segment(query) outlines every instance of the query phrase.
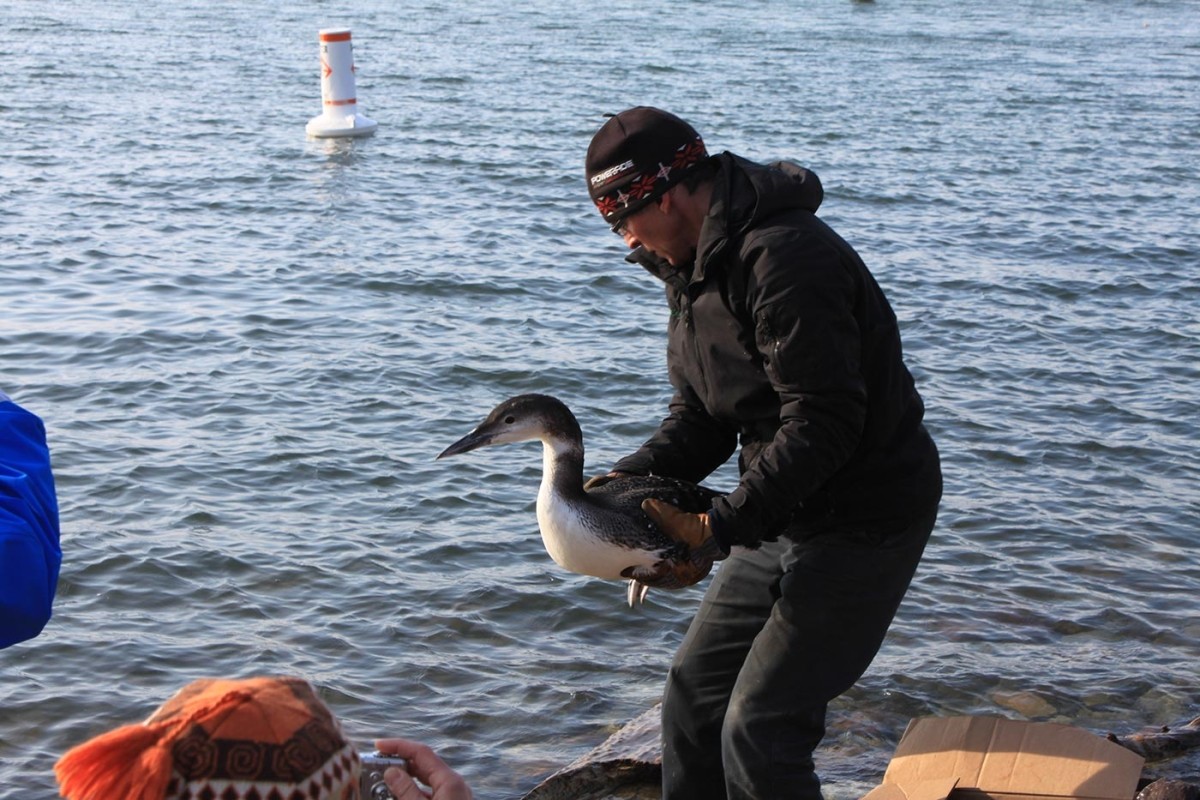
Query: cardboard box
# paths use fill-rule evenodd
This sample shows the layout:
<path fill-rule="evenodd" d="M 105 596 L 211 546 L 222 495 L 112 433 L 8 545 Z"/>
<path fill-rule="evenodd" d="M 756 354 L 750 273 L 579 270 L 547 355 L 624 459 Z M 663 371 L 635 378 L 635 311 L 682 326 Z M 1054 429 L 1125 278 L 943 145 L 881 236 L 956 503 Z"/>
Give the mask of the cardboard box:
<path fill-rule="evenodd" d="M 1131 800 L 1135 796 L 1144 758 L 1120 746 L 1083 730 L 1060 724 L 1022 722 L 996 717 L 924 718 L 911 720 L 879 785 L 862 800 L 1039 800 L 1067 798 L 1086 800 Z"/>

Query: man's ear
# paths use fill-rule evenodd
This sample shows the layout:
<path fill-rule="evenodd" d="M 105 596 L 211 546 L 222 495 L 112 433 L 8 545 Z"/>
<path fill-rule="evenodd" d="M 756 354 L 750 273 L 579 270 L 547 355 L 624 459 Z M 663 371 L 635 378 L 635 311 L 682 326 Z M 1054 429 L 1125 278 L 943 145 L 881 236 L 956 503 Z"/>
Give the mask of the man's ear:
<path fill-rule="evenodd" d="M 674 196 L 674 192 L 680 187 L 677 183 L 661 195 L 656 201 L 656 203 L 660 211 L 665 214 L 669 213 L 675 205 Z"/>

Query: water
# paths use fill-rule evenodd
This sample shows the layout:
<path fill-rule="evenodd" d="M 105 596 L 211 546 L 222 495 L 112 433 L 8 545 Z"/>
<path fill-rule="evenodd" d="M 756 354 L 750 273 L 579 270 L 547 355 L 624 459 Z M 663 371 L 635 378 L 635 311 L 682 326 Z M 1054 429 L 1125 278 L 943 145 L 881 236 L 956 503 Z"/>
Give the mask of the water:
<path fill-rule="evenodd" d="M 700 591 L 656 593 L 643 611 L 625 609 L 621 586 L 561 572 L 542 551 L 532 510 L 541 463 L 535 444 L 432 461 L 499 400 L 525 390 L 556 394 L 575 409 L 588 437 L 588 470 L 599 473 L 649 435 L 666 401 L 661 289 L 630 265 L 585 198 L 582 156 L 604 113 L 642 102 L 667 107 L 694 122 L 713 150 L 796 159 L 818 171 L 828 190 L 823 215 L 860 250 L 891 297 L 945 463 L 947 491 L 935 540 L 882 653 L 861 683 L 833 706 L 820 764 L 830 798 L 854 798 L 878 779 L 905 723 L 917 714 L 1002 714 L 1122 733 L 1199 714 L 1200 562 L 1194 554 L 1200 498 L 1200 290 L 1195 209 L 1200 206 L 1200 5 L 1195 2 L 907 3 L 683 2 L 380 3 L 40 3 L 0 0 L 0 115 L 6 136 L 0 163 L 0 386 L 46 420 L 57 474 L 65 559 L 54 620 L 41 638 L 0 653 L 0 798 L 53 797 L 52 765 L 62 750 L 114 725 L 141 718 L 182 683 L 202 675 L 297 674 L 314 681 L 357 741 L 394 733 L 430 741 L 488 798 L 514 797 L 657 700 L 666 667 Z M 362 110 L 381 124 L 373 139 L 350 142 L 306 141 L 303 124 L 319 111 L 316 30 L 341 24 L 353 28 Z M 1198 780 L 1200 760 L 1179 759 L 1154 772 Z"/>

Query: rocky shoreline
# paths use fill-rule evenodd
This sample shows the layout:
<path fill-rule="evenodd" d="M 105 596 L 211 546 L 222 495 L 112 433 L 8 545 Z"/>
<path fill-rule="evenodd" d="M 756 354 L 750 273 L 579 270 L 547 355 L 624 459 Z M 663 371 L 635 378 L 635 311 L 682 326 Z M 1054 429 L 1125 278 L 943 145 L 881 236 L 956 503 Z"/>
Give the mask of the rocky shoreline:
<path fill-rule="evenodd" d="M 661 707 L 657 705 L 633 719 L 596 748 L 548 777 L 523 796 L 520 800 L 660 800 L 659 790 L 661 774 L 660 723 Z M 1200 747 L 1200 716 L 1182 725 L 1120 735 L 1108 732 L 1107 739 L 1143 757 L 1148 764 L 1170 760 Z M 1155 777 L 1144 772 L 1136 800 L 1200 800 L 1200 785 Z"/>

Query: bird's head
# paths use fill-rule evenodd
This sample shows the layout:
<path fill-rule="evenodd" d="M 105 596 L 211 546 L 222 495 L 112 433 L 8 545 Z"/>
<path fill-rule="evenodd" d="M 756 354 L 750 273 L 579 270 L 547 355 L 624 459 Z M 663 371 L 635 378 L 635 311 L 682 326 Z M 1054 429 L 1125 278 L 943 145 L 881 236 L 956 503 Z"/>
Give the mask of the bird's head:
<path fill-rule="evenodd" d="M 489 446 L 538 439 L 543 441 L 560 439 L 577 440 L 581 439 L 579 427 L 573 415 L 562 402 L 548 395 L 528 394 L 511 398 L 501 403 L 473 430 L 440 453 L 438 459 L 463 453 Z"/>

